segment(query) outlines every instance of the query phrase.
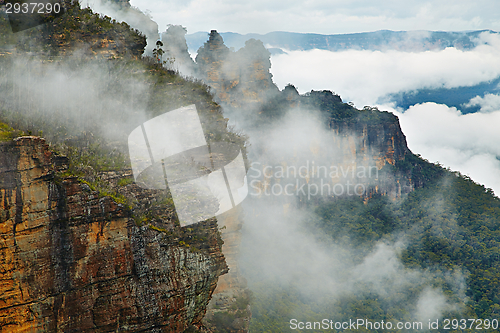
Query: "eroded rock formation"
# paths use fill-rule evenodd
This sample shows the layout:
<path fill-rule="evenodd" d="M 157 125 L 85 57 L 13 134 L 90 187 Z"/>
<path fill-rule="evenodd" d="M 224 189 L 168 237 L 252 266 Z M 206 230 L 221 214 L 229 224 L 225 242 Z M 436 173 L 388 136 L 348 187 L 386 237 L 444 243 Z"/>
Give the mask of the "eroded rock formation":
<path fill-rule="evenodd" d="M 270 54 L 264 46 L 261 41 L 253 39 L 248 40 L 243 48 L 235 52 L 226 47 L 221 36 L 213 29 L 210 34 L 209 39 L 198 51 L 196 59 L 199 77 L 214 89 L 219 100 L 227 105 L 238 108 L 249 107 L 249 104 L 256 104 L 264 102 L 269 94 L 278 92 L 277 88 L 272 81 L 272 76 L 270 72 L 271 65 L 270 60 Z"/>
<path fill-rule="evenodd" d="M 21 137 L 13 141 L 0 144 L 0 330 L 4 332 L 67 332 L 74 331 L 97 332 L 121 331 L 182 332 L 191 327 L 200 327 L 207 304 L 216 286 L 218 277 L 228 271 L 221 250 L 221 241 L 215 219 L 198 224 L 189 230 L 203 236 L 188 246 L 156 228 L 138 226 L 125 207 L 115 202 L 109 197 L 103 197 L 73 177 L 59 177 L 59 172 L 67 161 L 51 152 L 44 140 L 37 137 Z"/>

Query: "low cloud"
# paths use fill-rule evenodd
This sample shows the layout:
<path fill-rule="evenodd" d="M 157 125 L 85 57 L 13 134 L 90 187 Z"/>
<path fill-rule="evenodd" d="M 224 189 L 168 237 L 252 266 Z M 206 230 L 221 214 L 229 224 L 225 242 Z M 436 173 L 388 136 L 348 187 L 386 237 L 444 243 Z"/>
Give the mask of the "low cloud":
<path fill-rule="evenodd" d="M 357 106 L 374 105 L 387 94 L 415 90 L 425 88 L 450 88 L 462 86 L 471 86 L 500 77 L 500 63 L 498 54 L 500 53 L 500 36 L 487 33 L 482 33 L 477 46 L 471 50 L 461 50 L 454 48 L 448 48 L 438 51 L 412 52 L 404 52 L 393 50 L 384 51 L 354 50 L 335 52 L 317 49 L 309 51 L 289 51 L 285 54 L 275 55 L 271 58 L 273 78 L 277 85 L 282 89 L 286 84 L 291 83 L 297 86 L 299 92 L 304 93 L 312 89 L 317 90 L 329 89 L 338 93 L 345 101 L 351 101 Z"/>
<path fill-rule="evenodd" d="M 186 1 L 164 0 L 132 0 L 131 4 L 144 10 L 149 9 L 153 17 L 162 27 L 168 24 L 181 24 L 188 27 L 190 32 L 217 30 L 244 33 L 264 33 L 275 31 L 309 32 L 329 34 L 336 33 L 348 33 L 386 29 L 397 30 L 458 30 L 500 29 L 495 0 L 479 0 L 474 2 L 459 0 L 453 2 L 412 0 L 403 2 L 384 0 L 375 2 L 366 0 L 358 1 L 327 1 L 323 0 L 299 1 L 230 1 L 226 0 L 216 1 L 192 0 Z"/>
<path fill-rule="evenodd" d="M 482 97 L 483 96 L 477 96 L 473 98 L 467 103 L 463 106 L 468 107 L 480 106 L 480 112 L 492 112 L 500 110 L 500 95 L 492 94 L 486 94 Z"/>
<path fill-rule="evenodd" d="M 302 51 L 294 51 L 272 57 L 272 70 L 274 80 L 281 89 L 288 83 L 293 83 L 302 94 L 308 91 L 328 89 L 336 92 L 346 101 L 352 101 L 358 108 L 367 105 L 377 106 L 382 110 L 389 110 L 398 115 L 410 149 L 414 152 L 433 162 L 439 162 L 445 166 L 470 176 L 474 180 L 494 190 L 496 194 L 500 195 L 500 132 L 497 127 L 500 122 L 500 96 L 492 94 L 473 97 L 465 106 L 480 106 L 480 113 L 465 115 L 455 108 L 433 103 L 416 104 L 407 110 L 395 110 L 392 104 L 383 102 L 389 93 L 409 92 L 424 88 L 451 88 L 463 86 L 471 86 L 498 78 L 500 74 L 500 36 L 488 33 L 482 33 L 477 41 L 477 47 L 467 51 L 450 48 L 438 51 L 412 52 L 402 52 L 394 50 L 383 51 L 367 51 L 351 50 L 336 52 L 322 50 Z"/>
<path fill-rule="evenodd" d="M 409 148 L 414 152 L 433 162 L 438 162 L 445 166 L 469 176 L 475 181 L 493 189 L 496 195 L 500 195 L 500 145 L 500 132 L 497 127 L 500 122 L 500 109 L 486 113 L 463 114 L 455 108 L 451 108 L 445 105 L 433 103 L 425 103 L 412 106 L 403 113 L 392 110 L 399 117 L 402 129 L 406 136 Z"/>
<path fill-rule="evenodd" d="M 160 38 L 158 24 L 152 20 L 152 18 L 146 13 L 137 8 L 108 1 L 98 0 L 90 2 L 82 0 L 81 5 L 90 7 L 94 12 L 103 14 L 112 18 L 120 22 L 127 22 L 131 27 L 140 31 L 147 37 L 147 45 L 145 51 L 147 55 L 150 55 L 156 44 L 156 41 Z"/>
<path fill-rule="evenodd" d="M 239 264 L 251 288 L 256 284 L 264 283 L 270 286 L 290 287 L 300 292 L 302 296 L 317 302 L 337 300 L 354 295 L 360 296 L 364 294 L 377 295 L 382 304 L 390 303 L 399 307 L 416 319 L 426 323 L 430 319 L 440 318 L 446 311 L 461 310 L 461 306 L 456 300 L 464 301 L 465 278 L 461 271 L 445 272 L 405 267 L 399 256 L 406 246 L 402 240 L 387 242 L 382 240 L 373 245 L 371 250 L 363 254 L 357 249 L 346 244 L 330 243 L 319 240 L 311 230 L 310 222 L 314 217 L 305 209 L 290 208 L 285 212 L 277 202 L 250 199 L 243 203 L 245 214 Z M 446 281 L 459 299 L 451 300 L 441 290 L 431 287 L 436 280 Z M 407 297 L 409 292 L 415 296 L 415 300 L 409 301 Z M 417 232 L 410 229 L 409 233 Z"/>
<path fill-rule="evenodd" d="M 441 318 L 443 311 L 450 310 L 454 307 L 450 305 L 441 290 L 434 288 L 428 287 L 420 296 L 417 305 L 417 311 L 416 315 L 417 319 L 423 322 L 427 322 L 427 321 Z"/>
<path fill-rule="evenodd" d="M 60 63 L 44 63 L 40 61 L 18 57 L 10 63 L 0 81 L 0 91 L 2 95 L 0 102 L 2 114 L 13 122 L 13 126 L 32 131 L 44 130 L 44 138 L 57 143 L 70 138 L 76 139 L 86 135 L 90 132 L 104 136 L 111 146 L 123 149 L 128 135 L 132 129 L 148 119 L 145 109 L 149 86 L 143 79 L 130 76 L 123 68 L 123 63 L 108 63 L 101 61 L 82 63 L 77 67 L 70 65 L 80 60 L 77 52 L 73 56 Z"/>
<path fill-rule="evenodd" d="M 454 290 L 461 290 L 463 281 L 461 272 L 457 272 L 453 279 L 448 279 L 445 273 L 415 268 L 407 269 L 400 259 L 401 250 L 406 249 L 405 236 L 419 234 L 422 227 L 409 230 L 406 235 L 395 234 L 369 244 L 355 245 L 349 241 L 350 234 L 337 235 L 339 240 L 333 241 L 315 227 L 318 217 L 306 204 L 299 208 L 297 197 L 273 195 L 257 197 L 251 195 L 242 203 L 244 218 L 239 265 L 251 289 L 262 282 L 270 288 L 274 286 L 299 291 L 303 298 L 329 302 L 354 295 L 361 297 L 368 295 L 377 295 L 382 305 L 390 303 L 402 309 L 414 318 L 429 315 L 416 306 L 417 299 L 424 306 L 430 303 L 434 312 L 430 318 L 438 317 L 450 308 L 451 301 L 439 289 L 429 289 L 436 278 L 447 281 Z M 259 161 L 259 166 L 268 166 L 269 183 L 282 186 L 287 183 L 286 176 L 272 177 L 272 173 L 279 169 L 271 167 L 278 165 L 286 166 L 303 165 L 305 161 L 315 161 L 317 165 L 331 165 L 341 153 L 336 150 L 335 138 L 330 129 L 324 126 L 324 120 L 316 114 L 296 109 L 289 111 L 286 117 L 271 128 L 246 128 L 244 122 L 240 122 L 241 129 L 248 133 L 250 140 L 248 150 L 251 161 Z M 430 204 L 429 211 L 437 211 L 436 205 L 442 203 L 434 199 Z M 415 297 L 414 301 L 408 301 L 407 295 L 409 290 Z M 328 223 L 335 225 L 343 222 L 332 219 Z M 255 172 L 251 171 L 248 176 L 250 181 Z"/>

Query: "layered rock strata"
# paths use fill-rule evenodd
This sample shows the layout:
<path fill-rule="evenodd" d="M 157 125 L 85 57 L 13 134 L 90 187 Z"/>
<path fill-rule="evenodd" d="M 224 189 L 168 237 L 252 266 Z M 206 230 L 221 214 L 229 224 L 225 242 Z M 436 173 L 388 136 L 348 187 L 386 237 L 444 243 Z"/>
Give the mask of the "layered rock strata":
<path fill-rule="evenodd" d="M 191 327 L 199 328 L 219 276 L 228 271 L 221 249 L 222 244 L 215 220 L 204 221 L 189 230 L 203 236 L 191 245 L 181 242 L 156 228 L 138 227 L 126 208 L 115 202 L 109 197 L 103 197 L 73 177 L 57 177 L 58 172 L 67 161 L 51 153 L 43 139 L 36 137 L 23 137 L 0 145 L 0 332 L 98 332 L 121 331 L 182 332 Z"/>

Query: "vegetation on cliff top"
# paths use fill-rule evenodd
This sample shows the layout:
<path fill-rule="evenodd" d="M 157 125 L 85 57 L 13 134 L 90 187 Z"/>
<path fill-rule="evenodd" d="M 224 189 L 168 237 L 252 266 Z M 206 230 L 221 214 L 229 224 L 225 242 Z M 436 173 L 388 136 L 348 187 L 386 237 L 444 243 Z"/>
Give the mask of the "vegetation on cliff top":
<path fill-rule="evenodd" d="M 80 3 L 76 1 L 64 0 L 63 5 L 67 10 L 65 14 L 39 26 L 16 33 L 12 33 L 7 16 L 4 12 L 0 12 L 0 51 L 35 52 L 40 55 L 53 56 L 65 55 L 78 50 L 88 57 L 105 51 L 110 53 L 109 56 L 123 55 L 128 54 L 135 57 L 140 57 L 146 45 L 146 37 L 140 32 L 131 28 L 126 22 L 119 23 L 107 16 L 95 13 L 89 8 L 81 8 Z"/>
<path fill-rule="evenodd" d="M 260 111 L 264 117 L 271 119 L 280 119 L 285 116 L 288 111 L 294 108 L 298 108 L 314 110 L 318 110 L 325 115 L 328 119 L 345 123 L 368 123 L 372 124 L 393 123 L 398 122 L 397 117 L 390 112 L 377 110 L 378 108 L 366 106 L 360 110 L 348 103 L 344 103 L 340 96 L 328 90 L 316 91 L 313 90 L 301 96 L 293 84 L 288 84 L 284 90 L 270 98 L 267 103 L 262 104 Z"/>
<path fill-rule="evenodd" d="M 149 57 L 141 58 L 146 38 L 139 32 L 130 28 L 126 23 L 118 23 L 108 17 L 94 13 L 88 8 L 81 9 L 77 2 L 67 4 L 68 12 L 50 23 L 17 33 L 11 33 L 6 15 L 0 13 L 0 27 L 5 37 L 0 45 L 0 50 L 6 50 L 0 56 L 0 118 L 5 124 L 1 126 L 0 137 L 7 140 L 26 133 L 43 134 L 54 151 L 69 157 L 69 167 L 60 176 L 75 176 L 101 195 L 110 196 L 133 210 L 139 220 L 157 210 L 156 204 L 143 206 L 133 198 L 129 198 L 128 185 L 118 181 L 109 181 L 109 173 L 130 178 L 130 160 L 128 155 L 127 138 L 131 131 L 146 120 L 174 109 L 192 104 L 196 105 L 207 142 L 221 141 L 235 143 L 243 148 L 245 139 L 229 131 L 219 105 L 215 103 L 207 85 L 200 81 L 181 77 L 178 73 L 165 68 Z M 169 211 L 173 211 L 171 203 L 166 202 Z M 170 214 L 170 218 L 175 219 L 175 214 Z"/>
<path fill-rule="evenodd" d="M 0 123 L 0 142 L 3 141 L 10 141 L 15 138 L 21 136 L 25 135 L 25 133 L 21 131 L 17 130 L 14 129 L 5 123 L 1 122 Z"/>

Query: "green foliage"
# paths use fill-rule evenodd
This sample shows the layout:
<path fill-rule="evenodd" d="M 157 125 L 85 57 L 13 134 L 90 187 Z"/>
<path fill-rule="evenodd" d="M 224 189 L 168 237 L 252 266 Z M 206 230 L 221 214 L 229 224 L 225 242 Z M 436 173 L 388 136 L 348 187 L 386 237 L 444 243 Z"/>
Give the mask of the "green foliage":
<path fill-rule="evenodd" d="M 149 228 L 156 231 L 160 232 L 164 232 L 166 233 L 169 231 L 163 228 L 160 228 L 153 225 L 148 225 Z"/>
<path fill-rule="evenodd" d="M 148 221 L 148 217 L 144 214 L 140 214 L 142 215 L 135 214 L 134 217 L 134 219 L 136 226 L 140 227 L 147 223 Z"/>
<path fill-rule="evenodd" d="M 249 291 L 250 295 L 248 294 L 243 295 L 236 298 L 236 303 L 235 301 L 236 307 L 237 309 L 241 310 L 245 310 L 249 304 L 250 302 L 251 294 Z"/>
<path fill-rule="evenodd" d="M 164 50 L 162 49 L 163 45 L 163 44 L 159 39 L 156 43 L 156 47 L 153 51 L 153 55 L 156 60 L 157 58 L 158 63 L 161 64 L 162 62 L 162 57 L 164 53 Z"/>
<path fill-rule="evenodd" d="M 469 177 L 447 171 L 438 166 L 429 163 L 417 156 L 413 156 L 404 164 L 398 166 L 425 182 L 425 186 L 418 188 L 399 201 L 391 201 L 387 197 L 376 195 L 365 201 L 358 198 L 343 198 L 319 204 L 315 210 L 316 216 L 307 223 L 322 245 L 334 244 L 353 249 L 348 255 L 356 263 L 361 263 L 379 241 L 394 242 L 404 236 L 406 246 L 400 254 L 400 259 L 407 269 L 418 269 L 432 274 L 431 285 L 442 290 L 449 299 L 464 306 L 462 311 L 456 310 L 443 315 L 448 318 L 486 318 L 500 320 L 500 226 L 500 199 L 494 196 L 491 190 L 475 183 Z M 281 332 L 290 330 L 289 321 L 292 317 L 304 321 L 321 321 L 324 317 L 340 321 L 352 318 L 370 318 L 374 320 L 412 320 L 411 312 L 424 285 L 416 285 L 401 293 L 382 297 L 372 292 L 369 285 L 356 285 L 357 291 L 330 299 L 319 296 L 311 300 L 298 291 L 304 286 L 282 286 L 278 281 L 253 285 L 254 297 L 252 308 L 251 332 Z M 452 281 L 443 277 L 452 276 L 461 271 L 466 279 L 465 299 Z M 342 253 L 337 252 L 338 259 L 342 260 Z"/>
<path fill-rule="evenodd" d="M 3 141 L 9 141 L 25 134 L 23 131 L 15 130 L 7 124 L 5 123 L 0 122 L 0 142 Z"/>
<path fill-rule="evenodd" d="M 362 198 L 354 197 L 342 199 L 335 202 L 322 204 L 316 209 L 316 213 L 321 217 L 320 227 L 326 234 L 331 235 L 336 242 L 353 245 L 356 247 L 366 247 L 366 244 L 372 244 L 394 231 L 399 222 L 399 218 L 395 216 L 386 196 L 375 195 L 365 204 Z"/>
<path fill-rule="evenodd" d="M 125 205 L 126 208 L 131 209 L 130 200 L 123 195 L 119 193 L 114 189 L 106 182 L 103 181 L 99 178 L 93 181 L 89 181 L 82 178 L 78 178 L 79 182 L 88 185 L 91 190 L 98 192 L 99 197 L 110 197 L 114 201 L 119 204 Z M 63 176 L 69 176 L 66 172 Z"/>
<path fill-rule="evenodd" d="M 435 182 L 438 179 L 446 175 L 446 170 L 439 165 L 431 163 L 427 160 L 423 159 L 420 155 L 407 154 L 404 159 L 395 161 L 395 169 L 400 172 L 408 174 L 409 177 L 418 188 L 423 187 L 427 184 Z"/>
<path fill-rule="evenodd" d="M 263 118 L 261 121 L 276 120 L 280 119 L 290 110 L 296 108 L 300 108 L 308 110 L 318 110 L 330 121 L 340 121 L 344 123 L 367 123 L 371 124 L 390 123 L 396 123 L 398 118 L 391 113 L 384 111 L 380 112 L 377 108 L 367 107 L 359 110 L 349 103 L 344 103 L 340 97 L 332 92 L 327 90 L 319 91 L 312 91 L 303 95 L 299 95 L 296 88 L 292 85 L 288 84 L 283 91 L 271 95 L 266 102 L 260 107 L 259 112 Z"/>
<path fill-rule="evenodd" d="M 295 288 L 291 287 L 285 287 L 276 282 L 271 286 L 264 284 L 257 284 L 252 286 L 254 297 L 252 303 L 252 319 L 250 323 L 249 332 L 286 332 L 290 331 L 289 319 L 294 318 L 306 321 L 322 320 L 321 316 L 330 309 L 319 310 L 319 307 L 315 307 L 318 303 L 305 300 Z M 330 318 L 334 313 L 330 313 L 326 318 Z"/>
<path fill-rule="evenodd" d="M 85 147 L 76 147 L 68 144 L 64 145 L 54 146 L 62 154 L 67 156 L 70 160 L 68 172 L 72 174 L 72 175 L 85 177 L 89 171 L 101 172 L 124 169 L 129 167 L 129 159 L 125 154 L 117 150 L 109 151 L 109 148 L 104 146 L 99 142 L 94 142 Z M 124 180 L 125 183 L 131 180 Z"/>
<path fill-rule="evenodd" d="M 492 195 L 491 190 L 475 183 L 467 177 L 457 174 L 453 174 L 439 182 L 422 190 L 411 193 L 401 208 L 404 213 L 409 226 L 418 226 L 420 234 L 409 234 L 410 245 L 402 254 L 403 260 L 410 266 L 415 266 L 424 268 L 436 266 L 447 268 L 458 266 L 464 268 L 469 274 L 467 281 L 468 290 L 466 295 L 471 298 L 467 305 L 479 318 L 499 317 L 498 306 L 500 290 L 500 269 L 500 215 L 500 200 Z"/>
<path fill-rule="evenodd" d="M 134 183 L 134 179 L 130 178 L 121 178 L 117 183 L 118 186 L 126 186 L 130 184 Z"/>
<path fill-rule="evenodd" d="M 246 307 L 242 309 L 237 307 L 237 303 L 233 303 L 231 307 L 230 311 L 219 311 L 215 312 L 209 323 L 213 327 L 215 328 L 215 332 L 222 333 L 229 333 L 239 329 L 236 327 L 240 326 L 237 321 L 248 317 L 248 314 L 246 310 Z"/>
<path fill-rule="evenodd" d="M 39 26 L 14 34 L 10 30 L 7 26 L 8 22 L 6 15 L 0 16 L 0 27 L 1 31 L 5 31 L 4 45 L 15 46 L 18 51 L 35 52 L 56 56 L 60 55 L 70 49 L 75 49 L 85 43 L 88 43 L 96 52 L 105 47 L 106 43 L 96 43 L 96 39 L 103 39 L 114 40 L 118 43 L 116 44 L 126 46 L 115 50 L 124 55 L 128 53 L 134 56 L 138 56 L 142 55 L 146 42 L 146 37 L 138 31 L 133 29 L 125 22 L 119 23 L 107 16 L 92 12 L 91 8 L 81 8 L 79 1 L 71 1 L 65 0 L 64 5 L 67 10 L 65 14 L 57 18 Z M 35 38 L 40 43 L 34 43 Z"/>
<path fill-rule="evenodd" d="M 217 332 L 223 333 L 230 332 L 227 328 L 231 326 L 233 322 L 236 318 L 236 314 L 225 312 L 216 312 L 213 317 L 212 322 L 215 326 L 217 328 Z"/>
<path fill-rule="evenodd" d="M 321 91 L 316 91 L 312 90 L 311 92 L 305 95 L 305 100 L 304 105 L 310 108 L 317 109 L 323 112 L 328 114 L 331 118 L 336 119 L 348 119 L 356 116 L 357 112 L 355 108 L 348 104 L 342 102 L 340 96 L 334 94 L 330 91 L 325 90 Z"/>

